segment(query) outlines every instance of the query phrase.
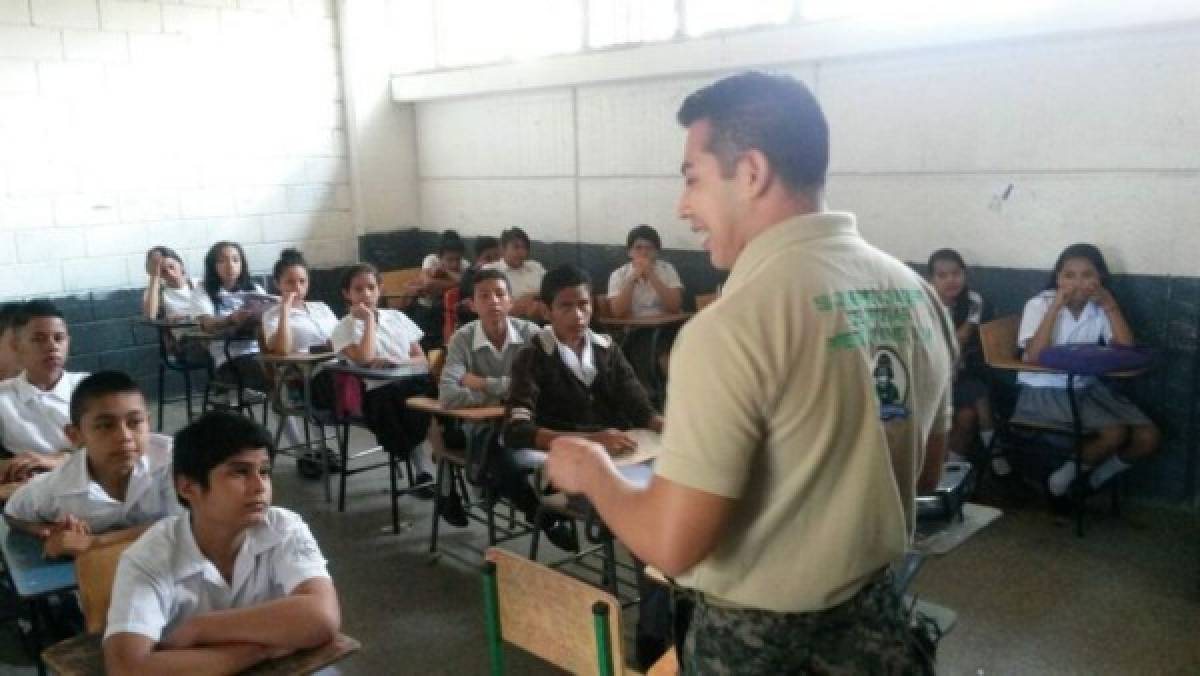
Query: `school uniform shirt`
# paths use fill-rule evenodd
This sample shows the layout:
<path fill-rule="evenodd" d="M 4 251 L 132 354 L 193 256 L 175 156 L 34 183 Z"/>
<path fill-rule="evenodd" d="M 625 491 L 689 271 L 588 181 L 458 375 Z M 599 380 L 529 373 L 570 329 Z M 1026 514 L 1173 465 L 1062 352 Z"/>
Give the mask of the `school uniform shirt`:
<path fill-rule="evenodd" d="M 211 298 L 205 293 L 201 301 L 202 316 L 211 316 L 221 318 L 232 314 L 242 308 L 244 301 L 240 291 L 231 292 L 221 288 L 217 295 L 217 303 L 213 303 Z M 260 352 L 259 347 L 256 339 L 240 339 L 229 342 L 229 355 L 233 358 Z M 226 361 L 224 341 L 215 340 L 210 342 L 210 353 L 214 361 L 215 365 L 219 366 Z M 253 293 L 265 294 L 265 290 L 259 284 L 254 284 Z"/>
<path fill-rule="evenodd" d="M 662 447 L 654 472 L 670 481 L 733 500 L 729 520 L 713 550 L 675 581 L 703 593 L 710 602 L 780 612 L 815 612 L 846 602 L 906 552 L 914 531 L 916 485 L 929 435 L 949 428 L 956 338 L 953 325 L 934 290 L 908 266 L 867 243 L 859 234 L 852 213 L 819 213 L 793 217 L 775 225 L 748 243 L 734 264 L 720 297 L 683 327 L 672 351 Z"/>
<path fill-rule="evenodd" d="M 149 529 L 123 553 L 116 572 L 104 638 L 120 633 L 135 633 L 159 642 L 191 616 L 208 612 L 251 607 L 287 596 L 300 584 L 313 578 L 329 578 L 325 560 L 307 525 L 297 514 L 279 507 L 270 507 L 264 522 L 249 529 L 235 562 L 232 583 L 227 583 L 213 563 L 202 554 L 196 543 L 187 512 L 160 521 Z"/>
<path fill-rule="evenodd" d="M 448 408 L 474 407 L 499 404 L 508 393 L 511 382 L 512 365 L 520 351 L 540 329 L 535 323 L 509 316 L 504 345 L 500 349 L 496 348 L 488 338 L 479 320 L 468 323 L 453 334 L 447 349 L 447 355 L 439 383 L 439 398 L 442 405 Z M 485 391 L 481 392 L 464 387 L 461 382 L 467 372 L 482 377 L 486 380 Z"/>
<path fill-rule="evenodd" d="M 303 308 L 289 307 L 289 325 L 294 351 L 304 352 L 315 346 L 323 345 L 329 342 L 339 320 L 324 302 L 306 301 Z M 265 311 L 262 317 L 263 331 L 269 341 L 279 327 L 281 306 L 277 305 Z"/>
<path fill-rule="evenodd" d="M 377 314 L 374 351 L 376 359 L 382 359 L 398 364 L 404 364 L 410 361 L 411 345 L 420 341 L 424 334 L 419 327 L 402 312 L 390 309 L 378 309 Z M 357 345 L 364 335 L 364 322 L 348 314 L 336 326 L 332 335 L 333 350 L 340 354 L 349 345 Z M 389 384 L 386 380 L 364 379 L 367 391 Z"/>
<path fill-rule="evenodd" d="M 11 453 L 30 451 L 41 453 L 51 453 L 70 449 L 71 445 L 66 437 L 64 427 L 70 422 L 69 409 L 70 399 L 76 385 L 90 374 L 65 372 L 52 390 L 44 391 L 31 384 L 23 372 L 17 376 L 0 383 L 0 444 Z"/>
<path fill-rule="evenodd" d="M 86 449 L 79 449 L 72 452 L 67 462 L 51 471 L 38 475 L 17 490 L 4 506 L 5 515 L 19 520 L 38 523 L 59 522 L 69 514 L 86 522 L 93 533 L 101 533 L 146 524 L 177 513 L 182 509 L 176 497 L 171 466 L 171 436 L 153 434 L 144 453 L 135 465 L 127 487 L 124 501 L 114 499 L 89 474 Z"/>
<path fill-rule="evenodd" d="M 1102 341 L 1109 345 L 1113 340 L 1112 328 L 1107 316 L 1097 304 L 1089 300 L 1077 319 L 1065 306 L 1060 311 L 1054 327 L 1052 345 L 1058 345 L 1070 343 L 1097 344 Z M 1055 301 L 1056 290 L 1046 290 L 1031 298 L 1025 305 L 1018 333 L 1018 347 L 1023 350 L 1037 331 L 1044 317 Z M 1019 384 L 1037 387 L 1067 388 L 1067 375 L 1020 372 L 1017 379 Z M 1096 382 L 1096 378 L 1088 376 L 1075 378 L 1075 388 L 1085 388 Z"/>
<path fill-rule="evenodd" d="M 546 272 L 543 266 L 535 260 L 525 260 L 520 268 L 511 268 L 503 259 L 485 265 L 483 269 L 494 269 L 503 272 L 508 277 L 512 298 L 518 298 L 530 294 L 537 295 L 540 291 L 542 279 Z"/>
<path fill-rule="evenodd" d="M 160 313 L 166 318 L 203 316 L 211 307 L 211 302 L 207 297 L 200 280 L 196 279 L 186 279 L 183 287 L 178 289 L 168 287 L 164 283 L 160 288 Z"/>
<path fill-rule="evenodd" d="M 653 285 L 645 279 L 639 279 L 635 282 L 631 305 L 631 315 L 636 318 L 664 314 L 663 305 Z M 632 262 L 619 267 L 611 273 L 608 284 L 608 298 L 615 298 L 625 287 L 628 281 L 635 274 Z M 682 288 L 683 285 L 675 268 L 666 261 L 656 260 L 654 266 L 656 275 L 667 288 L 673 289 Z"/>
<path fill-rule="evenodd" d="M 588 372 L 583 370 L 582 360 L 577 360 L 578 372 L 562 352 L 574 352 L 560 343 L 549 326 L 536 333 L 514 362 L 502 436 L 504 445 L 513 450 L 534 448 L 537 428 L 590 433 L 612 428 L 624 430 L 647 427 L 656 413 L 641 383 L 621 351 L 609 336 L 587 331 L 587 341 L 592 354 L 590 382 L 584 382 Z"/>

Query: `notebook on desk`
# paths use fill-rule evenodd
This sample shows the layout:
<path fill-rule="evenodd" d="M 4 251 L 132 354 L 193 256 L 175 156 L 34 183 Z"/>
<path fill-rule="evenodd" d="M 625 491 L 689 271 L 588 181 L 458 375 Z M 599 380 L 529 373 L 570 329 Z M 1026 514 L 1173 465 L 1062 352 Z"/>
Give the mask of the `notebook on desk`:
<path fill-rule="evenodd" d="M 633 452 L 612 458 L 617 466 L 624 466 L 640 464 L 656 459 L 659 455 L 662 448 L 661 441 L 661 435 L 651 430 L 645 429 L 634 429 L 624 432 L 636 441 L 637 447 Z"/>

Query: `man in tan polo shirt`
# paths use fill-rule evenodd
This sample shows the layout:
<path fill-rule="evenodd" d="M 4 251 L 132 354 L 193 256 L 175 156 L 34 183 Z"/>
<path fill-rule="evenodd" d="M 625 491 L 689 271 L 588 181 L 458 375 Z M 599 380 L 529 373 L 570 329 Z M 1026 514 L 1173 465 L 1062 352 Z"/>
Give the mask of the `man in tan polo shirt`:
<path fill-rule="evenodd" d="M 640 489 L 621 479 L 603 447 L 574 438 L 555 441 L 545 467 L 549 480 L 562 490 L 587 495 L 609 527 L 637 557 L 673 577 L 694 605 L 687 630 L 675 639 L 685 674 L 880 673 L 932 673 L 932 665 L 912 642 L 899 595 L 889 583 L 888 565 L 903 556 L 914 530 L 916 483 L 927 457 L 938 466 L 949 415 L 955 332 L 935 293 L 915 272 L 859 237 L 853 214 L 823 211 L 823 191 L 828 160 L 828 128 L 818 103 L 804 85 L 789 77 L 748 73 L 727 78 L 688 96 L 677 116 L 687 132 L 679 213 L 703 239 L 715 268 L 731 270 L 721 298 L 685 325 L 673 352 L 662 451 L 652 483 Z"/>

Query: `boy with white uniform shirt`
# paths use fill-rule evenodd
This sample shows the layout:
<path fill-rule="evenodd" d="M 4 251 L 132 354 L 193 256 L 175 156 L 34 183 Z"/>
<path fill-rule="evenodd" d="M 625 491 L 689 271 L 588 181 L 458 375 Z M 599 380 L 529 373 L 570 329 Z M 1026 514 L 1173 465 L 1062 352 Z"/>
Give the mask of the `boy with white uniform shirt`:
<path fill-rule="evenodd" d="M 7 499 L 17 487 L 35 473 L 52 469 L 65 462 L 67 450 L 72 447 L 63 430 L 70 421 L 69 410 L 71 395 L 75 387 L 88 374 L 66 372 L 64 368 L 70 342 L 67 326 L 61 311 L 48 301 L 29 301 L 22 306 L 13 325 L 14 340 L 22 371 L 18 376 L 0 383 L 0 445 L 13 456 L 0 462 L 0 500 Z"/>
<path fill-rule="evenodd" d="M 176 436 L 174 474 L 178 494 L 190 513 L 164 519 L 151 528 L 123 554 L 116 575 L 104 639 L 105 664 L 108 675 L 155 673 L 238 673 L 263 660 L 328 643 L 336 637 L 340 624 L 340 610 L 336 591 L 326 569 L 325 560 L 304 521 L 292 511 L 270 506 L 272 491 L 269 459 L 270 435 L 262 426 L 240 415 L 211 411 L 187 426 Z"/>
<path fill-rule="evenodd" d="M 171 438 L 150 434 L 146 402 L 136 383 L 125 372 L 103 371 L 85 378 L 76 388 L 71 399 L 71 421 L 65 432 L 78 448 L 64 464 L 23 484 L 5 504 L 4 514 L 12 526 L 44 539 L 47 557 L 76 556 L 94 547 L 135 539 L 156 520 L 180 512 L 171 477 Z"/>
<path fill-rule="evenodd" d="M 543 311 L 538 306 L 537 301 L 545 271 L 544 267 L 536 261 L 528 260 L 530 249 L 530 238 L 519 226 L 501 232 L 502 259 L 486 265 L 483 269 L 494 269 L 503 272 L 509 280 L 513 302 L 512 314 L 536 320 L 543 319 Z"/>

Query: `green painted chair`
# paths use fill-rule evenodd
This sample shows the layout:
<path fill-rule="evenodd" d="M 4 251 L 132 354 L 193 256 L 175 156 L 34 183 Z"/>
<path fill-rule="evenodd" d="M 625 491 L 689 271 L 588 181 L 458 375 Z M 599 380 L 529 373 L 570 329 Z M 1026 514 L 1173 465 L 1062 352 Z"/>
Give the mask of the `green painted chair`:
<path fill-rule="evenodd" d="M 629 675 L 634 673 L 625 668 L 621 640 L 620 604 L 610 593 L 510 552 L 493 547 L 487 551 L 483 578 L 487 639 L 493 676 L 505 674 L 504 642 L 511 643 L 573 674 L 595 674 L 601 676 Z"/>

